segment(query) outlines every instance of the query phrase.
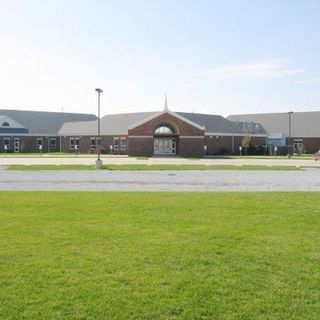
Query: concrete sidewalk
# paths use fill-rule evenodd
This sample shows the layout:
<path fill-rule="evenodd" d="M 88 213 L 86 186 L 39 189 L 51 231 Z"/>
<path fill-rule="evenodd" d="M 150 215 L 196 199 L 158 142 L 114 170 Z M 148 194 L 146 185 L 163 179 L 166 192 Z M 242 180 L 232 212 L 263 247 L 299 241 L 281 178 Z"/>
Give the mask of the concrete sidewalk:
<path fill-rule="evenodd" d="M 154 157 L 143 160 L 138 160 L 137 158 L 129 157 L 118 157 L 102 156 L 103 164 L 145 164 L 149 165 L 156 164 L 161 164 L 194 165 L 253 165 L 280 166 L 314 167 L 320 168 L 320 161 L 304 159 L 299 160 L 295 159 L 280 159 L 272 158 L 268 159 L 238 158 L 211 158 L 191 159 L 175 157 Z M 96 157 L 91 155 L 87 157 L 83 155 L 79 156 L 69 157 L 50 157 L 46 156 L 32 157 L 0 157 L 0 165 L 9 165 L 13 164 L 28 165 L 56 165 L 81 164 L 86 165 L 95 164 Z"/>

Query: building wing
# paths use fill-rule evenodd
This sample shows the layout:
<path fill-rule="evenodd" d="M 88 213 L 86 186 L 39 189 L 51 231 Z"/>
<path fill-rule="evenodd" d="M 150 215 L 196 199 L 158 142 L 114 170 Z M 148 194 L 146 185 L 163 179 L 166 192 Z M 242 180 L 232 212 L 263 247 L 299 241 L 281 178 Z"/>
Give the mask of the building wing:
<path fill-rule="evenodd" d="M 267 113 L 265 114 L 250 114 L 230 115 L 227 119 L 234 121 L 250 121 L 255 122 L 261 124 L 268 134 L 281 133 L 287 136 L 289 135 L 289 113 Z M 304 138 L 311 137 L 320 137 L 320 112 L 316 111 L 317 112 L 293 112 L 291 115 L 291 136 Z"/>
<path fill-rule="evenodd" d="M 96 116 L 92 114 L 82 114 L 72 113 L 52 112 L 32 111 L 18 110 L 0 110 L 0 116 L 6 116 L 10 118 L 18 123 L 23 127 L 27 129 L 29 134 L 34 134 L 57 135 L 59 130 L 64 122 L 77 121 L 88 121 L 96 119 Z"/>

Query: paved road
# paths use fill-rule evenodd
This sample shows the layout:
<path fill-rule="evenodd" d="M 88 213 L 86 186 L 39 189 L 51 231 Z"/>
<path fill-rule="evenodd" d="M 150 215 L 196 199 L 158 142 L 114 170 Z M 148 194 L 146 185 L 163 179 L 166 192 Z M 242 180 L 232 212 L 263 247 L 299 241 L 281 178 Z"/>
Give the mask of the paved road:
<path fill-rule="evenodd" d="M 212 191 L 320 191 L 320 169 L 308 169 L 301 171 L 11 171 L 5 170 L 0 168 L 0 190 L 27 190 L 50 191 L 131 191 Z"/>
<path fill-rule="evenodd" d="M 208 165 L 260 165 L 279 166 L 283 165 L 285 166 L 316 167 L 320 168 L 320 161 L 308 160 L 303 158 L 299 159 L 267 158 L 269 159 L 241 158 L 226 158 L 222 159 L 216 158 L 189 159 L 176 157 L 172 158 L 159 157 L 155 157 L 144 160 L 139 160 L 133 157 L 124 156 L 120 157 L 117 156 L 113 157 L 104 156 L 102 157 L 104 164 L 167 164 Z M 0 157 L 0 165 L 21 164 L 27 165 L 38 164 L 95 164 L 95 155 L 87 156 L 89 155 L 82 155 L 70 157 L 51 157 L 45 155 L 36 158 L 32 157 L 23 157 L 19 156 L 15 157 L 6 157 L 4 156 Z"/>

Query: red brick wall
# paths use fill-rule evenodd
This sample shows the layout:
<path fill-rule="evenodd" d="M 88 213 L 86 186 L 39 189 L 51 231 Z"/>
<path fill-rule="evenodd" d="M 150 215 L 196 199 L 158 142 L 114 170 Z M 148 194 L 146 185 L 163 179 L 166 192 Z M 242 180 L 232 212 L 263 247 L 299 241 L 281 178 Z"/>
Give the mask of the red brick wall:
<path fill-rule="evenodd" d="M 10 138 L 10 148 L 9 152 L 13 152 L 14 148 L 14 140 L 15 138 L 19 138 L 20 148 L 19 152 L 24 152 L 28 153 L 39 152 L 39 150 L 37 147 L 37 138 L 42 138 L 42 148 L 43 146 L 42 152 L 47 152 L 49 151 L 48 146 L 48 137 L 46 136 L 13 136 L 7 135 L 9 136 L 4 136 L 0 137 L 0 152 L 3 152 L 4 148 L 3 147 L 3 142 L 4 138 Z M 53 137 L 51 138 L 56 138 L 56 149 L 49 150 L 52 152 L 59 152 L 60 150 L 60 138 L 58 137 Z M 50 137 L 49 140 L 50 142 Z"/>
<path fill-rule="evenodd" d="M 196 127 L 173 116 L 169 113 L 164 113 L 139 126 L 128 131 L 130 137 L 129 140 L 129 156 L 153 156 L 153 135 L 156 128 L 162 125 L 169 125 L 176 131 L 177 155 L 186 157 L 189 156 L 203 156 L 204 152 L 203 150 L 204 142 L 204 131 Z M 192 138 L 193 136 L 199 137 L 201 138 Z M 185 136 L 187 138 L 181 138 L 181 136 Z"/>
<path fill-rule="evenodd" d="M 78 152 L 83 153 L 91 153 L 95 154 L 97 150 L 91 150 L 91 137 L 95 137 L 94 136 L 62 136 L 61 139 L 62 152 L 76 152 L 72 150 L 70 150 L 70 138 L 75 137 L 73 138 L 77 138 L 79 137 L 80 141 L 79 139 L 80 144 Z M 114 137 L 124 137 L 125 150 L 112 150 L 112 154 L 127 154 L 128 152 L 128 136 L 126 135 L 119 135 L 113 136 L 101 136 L 101 152 L 104 154 L 111 154 L 110 145 L 114 146 Z"/>
<path fill-rule="evenodd" d="M 205 144 L 207 147 L 207 155 L 217 155 L 228 154 L 232 154 L 232 137 L 230 136 L 219 136 L 214 135 L 210 136 L 206 136 L 205 139 Z"/>
<path fill-rule="evenodd" d="M 202 138 L 180 138 L 179 143 L 179 156 L 186 157 L 203 157 L 204 155 L 204 137 Z"/>
<path fill-rule="evenodd" d="M 153 138 L 135 138 L 129 137 L 129 156 L 147 156 L 149 157 L 153 155 Z"/>
<path fill-rule="evenodd" d="M 294 139 L 301 139 L 303 140 L 303 144 L 304 152 L 309 153 L 313 153 L 317 152 L 320 148 L 320 138 L 315 138 L 309 137 L 311 138 L 306 138 L 292 137 L 291 139 L 291 143 L 292 145 L 294 143 Z M 287 137 L 286 142 L 288 145 L 288 139 Z"/>

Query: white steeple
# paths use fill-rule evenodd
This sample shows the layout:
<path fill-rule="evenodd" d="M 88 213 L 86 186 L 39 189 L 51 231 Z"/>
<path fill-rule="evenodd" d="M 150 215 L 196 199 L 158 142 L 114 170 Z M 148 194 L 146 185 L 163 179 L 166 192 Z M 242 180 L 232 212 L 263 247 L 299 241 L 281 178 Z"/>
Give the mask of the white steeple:
<path fill-rule="evenodd" d="M 167 95 L 165 93 L 165 98 L 164 111 L 169 111 L 167 99 Z"/>

